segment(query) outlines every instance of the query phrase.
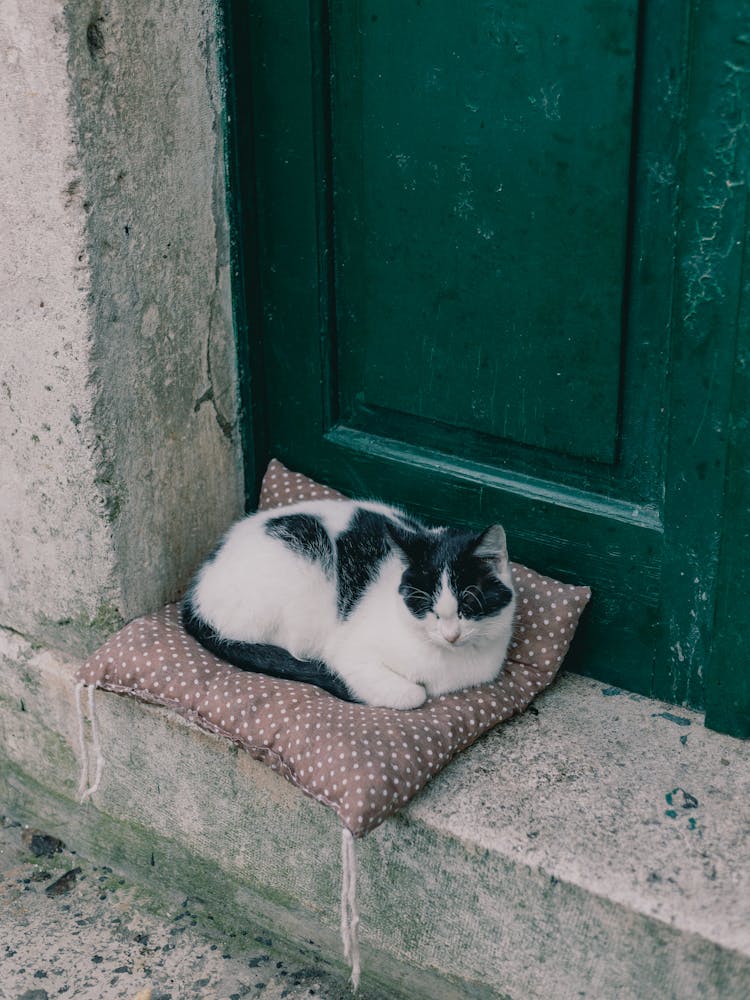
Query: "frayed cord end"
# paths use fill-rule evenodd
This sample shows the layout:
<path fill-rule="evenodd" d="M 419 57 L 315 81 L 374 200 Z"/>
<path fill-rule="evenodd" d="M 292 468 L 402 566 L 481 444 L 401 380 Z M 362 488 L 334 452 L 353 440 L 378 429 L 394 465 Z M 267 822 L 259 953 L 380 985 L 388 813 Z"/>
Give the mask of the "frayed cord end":
<path fill-rule="evenodd" d="M 81 775 L 77 792 L 79 803 L 83 803 L 97 791 L 100 785 L 105 763 L 101 748 L 99 729 L 95 709 L 94 694 L 97 684 L 89 684 L 82 680 L 77 683 L 75 689 L 75 696 L 78 725 L 79 750 L 81 759 Z M 92 732 L 92 746 L 95 762 L 94 781 L 88 786 L 89 776 L 89 762 L 85 739 L 85 732 L 82 699 L 82 693 L 85 686 L 88 691 L 88 709 Z"/>
<path fill-rule="evenodd" d="M 356 859 L 353 834 L 345 826 L 342 830 L 342 883 L 341 906 L 341 932 L 345 958 L 349 961 L 351 968 L 351 983 L 355 994 L 359 988 L 361 967 L 358 933 L 359 919 L 356 895 Z"/>
<path fill-rule="evenodd" d="M 82 680 L 75 685 L 75 700 L 78 728 L 78 738 L 80 765 L 81 769 L 79 784 L 76 795 L 78 799 L 79 803 L 83 802 L 88 782 L 88 757 L 85 740 L 84 719 L 82 703 L 82 692 L 86 682 Z"/>

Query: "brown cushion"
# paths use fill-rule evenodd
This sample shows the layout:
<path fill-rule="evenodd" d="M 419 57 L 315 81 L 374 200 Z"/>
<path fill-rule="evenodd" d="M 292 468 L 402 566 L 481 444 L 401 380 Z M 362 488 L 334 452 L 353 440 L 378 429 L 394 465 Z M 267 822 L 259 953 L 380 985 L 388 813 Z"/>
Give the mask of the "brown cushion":
<path fill-rule="evenodd" d="M 176 604 L 133 621 L 110 639 L 78 671 L 79 681 L 174 709 L 203 728 L 233 740 L 312 797 L 332 808 L 355 836 L 363 835 L 405 804 L 459 752 L 493 726 L 524 710 L 536 694 L 550 684 L 559 668 L 590 595 L 589 589 L 561 583 L 516 564 L 511 565 L 518 593 L 518 620 L 505 669 L 496 682 L 428 700 L 421 708 L 407 712 L 344 702 L 313 686 L 242 671 L 212 656 L 181 628 Z M 343 496 L 271 460 L 263 480 L 259 508 L 280 507 L 304 499 Z"/>

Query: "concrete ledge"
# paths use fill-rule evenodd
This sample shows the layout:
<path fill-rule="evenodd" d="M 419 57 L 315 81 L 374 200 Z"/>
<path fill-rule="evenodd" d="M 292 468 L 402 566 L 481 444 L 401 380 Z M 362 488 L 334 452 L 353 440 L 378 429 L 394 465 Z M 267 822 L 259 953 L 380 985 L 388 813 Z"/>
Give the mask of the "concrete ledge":
<path fill-rule="evenodd" d="M 450 765 L 406 811 L 358 843 L 365 990 L 375 996 L 558 998 L 722 998 L 744 996 L 750 982 L 750 847 L 747 804 L 750 799 L 750 746 L 704 730 L 701 717 L 569 675 L 536 702 L 538 711 L 499 728 Z M 1 633 L 5 662 L 0 708 L 0 793 L 6 809 L 30 820 L 43 819 L 50 831 L 159 890 L 198 897 L 217 924 L 263 924 L 290 941 L 313 940 L 335 967 L 338 963 L 339 826 L 334 815 L 234 748 L 163 711 L 100 691 L 95 698 L 107 765 L 100 790 L 85 808 L 73 803 L 79 772 L 71 661 L 31 648 L 12 633 Z"/>

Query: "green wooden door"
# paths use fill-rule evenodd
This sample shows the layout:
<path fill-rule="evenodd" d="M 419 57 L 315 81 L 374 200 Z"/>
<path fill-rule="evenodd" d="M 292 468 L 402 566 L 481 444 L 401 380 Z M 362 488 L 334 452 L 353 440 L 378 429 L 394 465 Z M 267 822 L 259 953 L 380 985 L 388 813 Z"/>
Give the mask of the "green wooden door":
<path fill-rule="evenodd" d="M 736 323 L 721 327 L 722 313 L 738 303 L 741 256 L 729 242 L 718 292 L 699 271 L 713 239 L 745 233 L 707 211 L 715 190 L 744 211 L 744 191 L 735 193 L 737 166 L 721 160 L 720 135 L 710 141 L 704 124 L 713 120 L 709 56 L 699 58 L 701 32 L 718 34 L 715 51 L 735 43 L 737 24 L 708 25 L 729 3 L 692 13 L 683 2 L 592 4 L 577 0 L 459 4 L 448 0 L 255 0 L 231 6 L 237 202 L 243 227 L 236 274 L 252 429 L 251 482 L 271 455 L 348 493 L 396 501 L 432 521 L 505 524 L 513 558 L 566 580 L 590 584 L 595 594 L 567 665 L 627 689 L 703 708 L 720 672 L 710 664 L 730 388 Z M 717 715 L 714 724 L 740 732 L 743 707 L 736 703 L 732 723 Z M 702 183 L 700 196 L 680 195 L 693 178 Z"/>

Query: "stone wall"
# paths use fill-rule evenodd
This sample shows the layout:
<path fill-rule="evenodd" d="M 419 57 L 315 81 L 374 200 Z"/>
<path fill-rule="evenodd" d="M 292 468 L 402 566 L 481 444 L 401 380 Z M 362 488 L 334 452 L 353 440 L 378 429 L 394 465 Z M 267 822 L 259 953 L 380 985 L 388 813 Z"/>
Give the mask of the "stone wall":
<path fill-rule="evenodd" d="M 1 133 L 5 139 L 0 191 L 4 222 L 0 253 L 0 322 L 2 341 L 0 456 L 3 495 L 0 510 L 0 623 L 33 639 L 84 654 L 120 623 L 177 595 L 195 566 L 243 506 L 236 364 L 229 282 L 229 241 L 225 191 L 223 105 L 220 70 L 221 24 L 214 4 L 197 0 L 94 0 L 90 3 L 4 0 L 0 23 Z"/>

